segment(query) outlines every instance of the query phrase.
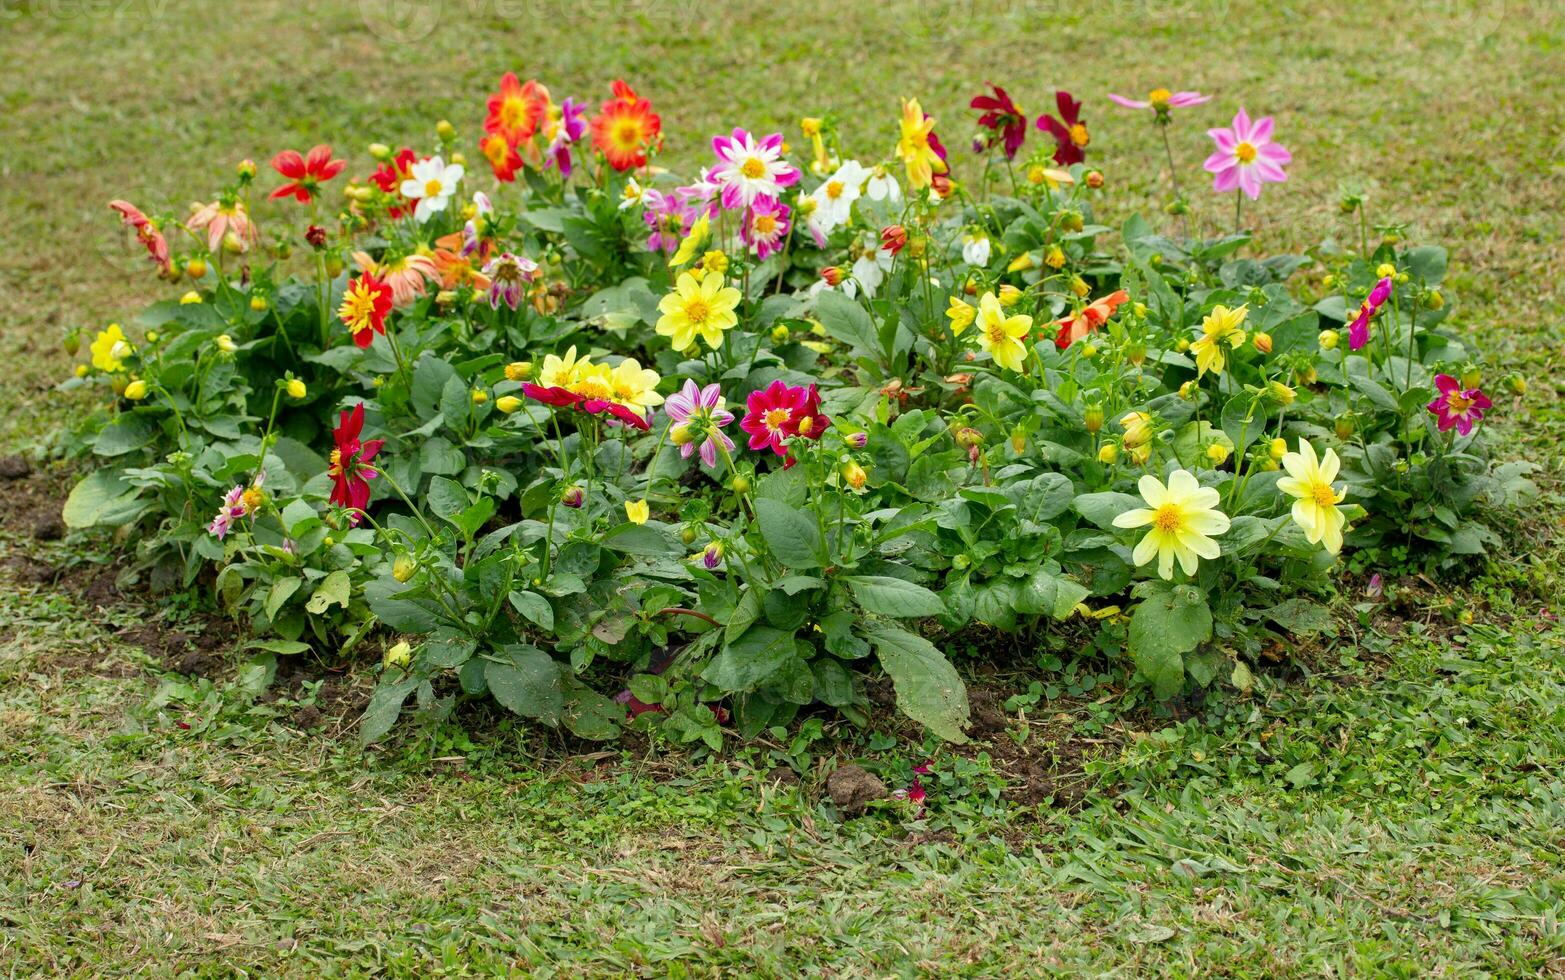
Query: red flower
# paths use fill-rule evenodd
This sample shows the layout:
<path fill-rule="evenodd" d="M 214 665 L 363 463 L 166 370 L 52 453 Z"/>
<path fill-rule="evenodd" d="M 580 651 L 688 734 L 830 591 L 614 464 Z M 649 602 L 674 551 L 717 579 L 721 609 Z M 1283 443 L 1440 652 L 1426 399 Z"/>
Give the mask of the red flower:
<path fill-rule="evenodd" d="M 1027 125 L 1027 117 L 1002 87 L 991 84 L 994 96 L 982 95 L 972 98 L 970 108 L 982 111 L 978 121 L 978 126 L 992 131 L 996 136 L 991 136 L 984 149 L 992 147 L 997 136 L 1003 139 L 1005 154 L 1008 160 L 1014 158 L 1024 142 Z"/>
<path fill-rule="evenodd" d="M 553 407 L 574 407 L 584 400 L 583 396 L 558 386 L 547 387 L 528 382 L 523 385 L 523 393 L 527 397 Z"/>
<path fill-rule="evenodd" d="M 356 525 L 370 498 L 370 487 L 368 481 L 376 476 L 376 470 L 368 465 L 383 447 L 383 440 L 371 440 L 361 443 L 359 439 L 363 426 L 364 408 L 361 402 L 352 411 L 344 410 L 340 413 L 339 425 L 334 432 L 335 448 L 331 453 L 328 474 L 333 479 L 333 487 L 330 497 L 332 503 L 355 511 L 350 516 L 350 523 Z"/>
<path fill-rule="evenodd" d="M 623 80 L 615 80 L 612 85 L 614 96 L 602 103 L 600 114 L 592 119 L 590 124 L 594 146 L 603 152 L 606 159 L 615 170 L 624 171 L 646 166 L 648 149 L 660 143 L 661 121 L 659 116 L 652 112 L 650 102 L 640 96 Z"/>
<path fill-rule="evenodd" d="M 894 224 L 883 228 L 881 232 L 881 238 L 882 246 L 894 256 L 907 244 L 907 233 L 903 226 Z"/>
<path fill-rule="evenodd" d="M 286 150 L 276 155 L 271 162 L 272 167 L 289 181 L 273 191 L 270 197 L 276 199 L 292 196 L 302 203 L 310 202 L 322 183 L 332 179 L 346 167 L 345 161 L 332 159 L 332 151 L 329 145 L 321 144 L 311 149 L 306 158 L 294 150 Z"/>
<path fill-rule="evenodd" d="M 523 159 L 515 147 L 506 141 L 505 137 L 498 135 L 487 135 L 480 140 L 480 151 L 490 163 L 496 178 L 503 182 L 513 182 L 517 171 L 523 166 Z"/>
<path fill-rule="evenodd" d="M 1037 127 L 1054 138 L 1057 145 L 1053 158 L 1057 163 L 1066 166 L 1085 160 L 1084 150 L 1090 140 L 1087 129 L 1080 117 L 1081 103 L 1073 99 L 1069 93 L 1062 90 L 1055 93 L 1060 119 L 1045 114 L 1039 117 L 1036 123 Z"/>
<path fill-rule="evenodd" d="M 623 423 L 645 431 L 650 429 L 650 423 L 644 415 L 627 406 L 601 398 L 591 398 L 558 386 L 546 387 L 529 382 L 523 384 L 522 390 L 524 395 L 543 404 L 558 408 L 576 408 L 594 415 L 607 413 L 610 417 L 609 421 Z"/>
<path fill-rule="evenodd" d="M 778 378 L 764 389 L 751 393 L 747 400 L 747 413 L 740 423 L 740 428 L 750 435 L 748 446 L 752 451 L 770 447 L 776 455 L 786 457 L 785 469 L 794 464 L 787 448 L 788 441 L 794 438 L 819 439 L 830 424 L 830 419 L 820 413 L 820 397 L 815 384 L 806 388 L 788 385 Z"/>
<path fill-rule="evenodd" d="M 534 79 L 523 84 L 513 72 L 507 72 L 502 77 L 498 92 L 488 98 L 488 114 L 483 125 L 485 133 L 502 138 L 508 145 L 515 147 L 531 139 L 543 123 L 550 100 L 548 90 Z"/>
<path fill-rule="evenodd" d="M 172 278 L 174 274 L 168 245 L 165 238 L 147 216 L 132 204 L 123 200 L 114 200 L 108 203 L 112 209 L 119 213 L 125 226 L 135 229 L 138 239 L 148 251 L 149 258 L 159 267 L 160 274 Z"/>
<path fill-rule="evenodd" d="M 402 202 L 389 208 L 389 216 L 393 219 L 399 218 L 406 209 L 401 205 L 407 203 L 399 191 L 403 181 L 411 177 L 411 168 L 417 157 L 412 148 L 402 147 L 392 159 L 383 163 L 368 178 L 383 192 Z"/>
<path fill-rule="evenodd" d="M 393 307 L 393 293 L 387 283 L 367 271 L 349 283 L 339 310 L 339 316 L 352 332 L 354 343 L 361 348 L 369 348 L 376 333 L 384 334 L 386 318 Z"/>

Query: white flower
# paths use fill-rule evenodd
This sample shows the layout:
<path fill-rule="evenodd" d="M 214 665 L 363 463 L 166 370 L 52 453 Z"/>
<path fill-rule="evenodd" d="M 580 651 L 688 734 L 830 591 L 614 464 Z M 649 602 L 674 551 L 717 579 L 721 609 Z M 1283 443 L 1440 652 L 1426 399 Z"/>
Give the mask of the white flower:
<path fill-rule="evenodd" d="M 991 253 L 991 243 L 987 234 L 982 232 L 964 235 L 963 258 L 968 265 L 981 268 L 987 266 Z"/>
<path fill-rule="evenodd" d="M 623 211 L 635 206 L 641 205 L 647 192 L 634 177 L 630 177 L 627 181 L 622 193 L 622 199 L 618 206 L 619 210 Z"/>
<path fill-rule="evenodd" d="M 823 234 L 829 235 L 831 231 L 850 222 L 853 203 L 859 198 L 870 172 L 856 161 L 848 160 L 835 173 L 810 195 L 817 206 L 813 216 L 814 223 Z"/>
<path fill-rule="evenodd" d="M 402 183 L 400 191 L 405 198 L 418 201 L 413 215 L 419 223 L 426 223 L 433 214 L 445 210 L 465 173 L 464 167 L 458 164 L 447 165 L 439 155 L 426 160 L 415 162 L 410 169 L 411 176 Z"/>
<path fill-rule="evenodd" d="M 780 133 L 768 135 L 758 141 L 746 130 L 735 128 L 730 136 L 714 137 L 713 146 L 721 162 L 711 173 L 711 180 L 721 187 L 721 200 L 724 207 L 731 210 L 748 207 L 759 197 L 780 198 L 782 189 L 797 182 L 800 172 L 782 159 L 782 138 Z"/>
<path fill-rule="evenodd" d="M 870 199 L 876 201 L 886 200 L 894 204 L 898 203 L 902 196 L 900 187 L 895 177 L 881 167 L 876 167 L 869 179 L 865 192 Z"/>
<path fill-rule="evenodd" d="M 852 282 L 856 282 L 864 291 L 867 297 L 872 297 L 884 280 L 886 272 L 890 270 L 894 254 L 886 248 L 879 248 L 871 252 L 866 252 L 856 259 L 852 267 Z M 844 290 L 850 297 L 854 295 L 850 281 L 844 281 Z"/>

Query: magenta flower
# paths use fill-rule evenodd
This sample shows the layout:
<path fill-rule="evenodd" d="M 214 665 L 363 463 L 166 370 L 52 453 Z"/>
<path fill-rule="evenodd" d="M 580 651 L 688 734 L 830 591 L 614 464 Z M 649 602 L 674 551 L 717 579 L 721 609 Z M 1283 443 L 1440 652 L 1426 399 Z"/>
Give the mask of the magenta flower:
<path fill-rule="evenodd" d="M 1476 422 L 1481 422 L 1487 409 L 1492 407 L 1492 401 L 1477 388 L 1464 389 L 1455 377 L 1440 373 L 1435 380 L 1435 386 L 1440 395 L 1427 405 L 1428 410 L 1436 416 L 1438 429 L 1443 432 L 1455 427 L 1460 435 L 1465 436 L 1470 434 Z"/>
<path fill-rule="evenodd" d="M 709 467 L 716 467 L 719 447 L 730 453 L 734 450 L 734 444 L 720 429 L 733 421 L 734 416 L 724 408 L 726 404 L 718 384 L 714 383 L 702 388 L 692 380 L 687 380 L 682 390 L 668 397 L 664 404 L 665 411 L 673 424 L 670 434 L 670 440 L 680 447 L 681 457 L 688 459 L 698 446 L 703 463 Z"/>
<path fill-rule="evenodd" d="M 514 311 L 519 307 L 524 295 L 524 286 L 533 281 L 538 268 L 533 260 L 506 252 L 491 260 L 483 269 L 483 274 L 491 280 L 487 299 L 493 309 L 498 309 L 502 303 Z"/>
<path fill-rule="evenodd" d="M 1040 115 L 1036 122 L 1036 127 L 1056 140 L 1056 149 L 1052 159 L 1063 166 L 1083 162 L 1085 158 L 1084 150 L 1090 141 L 1089 133 L 1080 115 L 1081 103 L 1064 91 L 1056 91 L 1056 102 L 1060 119 L 1047 115 Z"/>
<path fill-rule="evenodd" d="M 1389 297 L 1392 291 L 1392 280 L 1389 276 L 1379 280 L 1361 306 L 1356 317 L 1349 326 L 1349 346 L 1351 350 L 1358 350 L 1367 344 L 1369 339 L 1369 321 Z"/>
<path fill-rule="evenodd" d="M 990 83 L 995 95 L 979 95 L 970 100 L 970 108 L 981 111 L 977 124 L 993 134 L 985 141 L 975 139 L 975 149 L 981 151 L 991 149 L 997 139 L 1002 140 L 1007 160 L 1014 159 L 1024 142 L 1027 125 L 1027 116 L 1002 87 Z"/>
<path fill-rule="evenodd" d="M 582 139 L 587 134 L 588 126 L 585 116 L 585 105 L 567 97 L 562 104 L 560 118 L 553 122 L 553 135 L 546 152 L 545 168 L 552 164 L 558 167 L 562 176 L 568 178 L 572 171 L 571 146 Z"/>
<path fill-rule="evenodd" d="M 1253 123 L 1242 107 L 1235 116 L 1231 127 L 1209 129 L 1208 133 L 1217 147 L 1204 163 L 1204 169 L 1214 174 L 1214 190 L 1220 194 L 1239 188 L 1252 200 L 1258 199 L 1263 182 L 1286 182 L 1287 176 L 1283 168 L 1292 161 L 1291 153 L 1279 144 L 1272 142 L 1273 119 L 1265 116 Z"/>
<path fill-rule="evenodd" d="M 1172 109 L 1196 106 L 1210 101 L 1212 97 L 1193 91 L 1171 92 L 1167 89 L 1159 88 L 1151 91 L 1146 100 L 1138 100 L 1112 93 L 1108 97 L 1111 101 L 1125 108 L 1141 110 L 1150 109 L 1154 110 L 1159 119 L 1166 119 Z"/>
<path fill-rule="evenodd" d="M 751 206 L 758 197 L 779 198 L 782 189 L 797 182 L 800 177 L 800 171 L 782 159 L 783 138 L 781 133 L 774 133 L 757 140 L 745 129 L 735 128 L 730 136 L 715 136 L 711 144 L 720 162 L 710 175 L 711 181 L 721 188 L 721 201 L 724 208 L 735 210 Z"/>
<path fill-rule="evenodd" d="M 791 227 L 790 217 L 791 209 L 774 198 L 764 197 L 756 198 L 749 210 L 741 227 L 741 235 L 746 244 L 753 248 L 758 258 L 762 260 L 779 251 L 786 240 Z"/>

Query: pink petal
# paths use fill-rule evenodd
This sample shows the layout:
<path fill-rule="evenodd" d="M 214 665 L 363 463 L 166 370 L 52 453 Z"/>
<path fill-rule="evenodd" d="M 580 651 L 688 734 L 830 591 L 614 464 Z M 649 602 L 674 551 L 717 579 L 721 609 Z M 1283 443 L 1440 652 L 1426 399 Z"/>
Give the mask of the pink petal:
<path fill-rule="evenodd" d="M 1274 126 L 1273 118 L 1268 116 L 1262 118 L 1255 122 L 1250 135 L 1250 142 L 1257 145 L 1269 142 Z"/>
<path fill-rule="evenodd" d="M 1241 107 L 1236 114 L 1233 121 L 1232 127 L 1238 141 L 1246 142 L 1251 140 L 1251 131 L 1252 123 L 1245 109 Z"/>
<path fill-rule="evenodd" d="M 1280 144 L 1269 142 L 1258 147 L 1258 157 L 1271 163 L 1279 165 L 1284 165 L 1292 162 L 1292 154 Z"/>
<path fill-rule="evenodd" d="M 1235 167 L 1236 161 L 1231 149 L 1225 150 L 1219 150 L 1211 154 L 1203 164 L 1204 169 L 1213 173 L 1220 173 Z"/>
<path fill-rule="evenodd" d="M 1270 182 L 1284 182 L 1288 179 L 1281 167 L 1267 160 L 1257 158 L 1253 165 L 1262 180 Z"/>
<path fill-rule="evenodd" d="M 1214 181 L 1214 191 L 1218 193 L 1224 193 L 1234 190 L 1239 184 L 1239 173 L 1242 168 L 1236 167 L 1231 167 L 1216 173 Z"/>
<path fill-rule="evenodd" d="M 1109 93 L 1108 98 L 1115 103 L 1123 107 L 1133 109 L 1145 109 L 1150 108 L 1150 103 L 1146 101 L 1135 100 L 1113 93 Z"/>
<path fill-rule="evenodd" d="M 1250 199 L 1255 200 L 1260 196 L 1262 185 L 1262 180 L 1254 167 L 1243 166 L 1234 169 L 1238 172 L 1238 182 L 1241 189 Z"/>
<path fill-rule="evenodd" d="M 1215 128 L 1207 130 L 1207 135 L 1212 139 L 1219 149 L 1231 153 L 1240 141 L 1234 130 L 1230 128 Z"/>
<path fill-rule="evenodd" d="M 1206 96 L 1194 91 L 1181 91 L 1173 94 L 1169 101 L 1170 108 L 1179 108 L 1203 104 L 1210 101 L 1213 96 Z"/>

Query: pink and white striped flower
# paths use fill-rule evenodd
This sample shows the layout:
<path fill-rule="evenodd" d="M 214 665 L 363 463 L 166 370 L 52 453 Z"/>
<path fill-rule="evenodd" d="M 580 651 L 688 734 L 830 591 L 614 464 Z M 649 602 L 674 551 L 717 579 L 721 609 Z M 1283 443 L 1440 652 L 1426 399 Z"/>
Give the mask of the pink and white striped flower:
<path fill-rule="evenodd" d="M 735 128 L 730 136 L 715 136 L 712 144 L 720 162 L 710 175 L 710 179 L 721 188 L 721 203 L 726 208 L 732 210 L 748 207 L 759 197 L 779 198 L 783 188 L 798 182 L 801 172 L 782 159 L 783 138 L 781 133 L 773 133 L 757 141 L 749 132 L 741 128 Z"/>

